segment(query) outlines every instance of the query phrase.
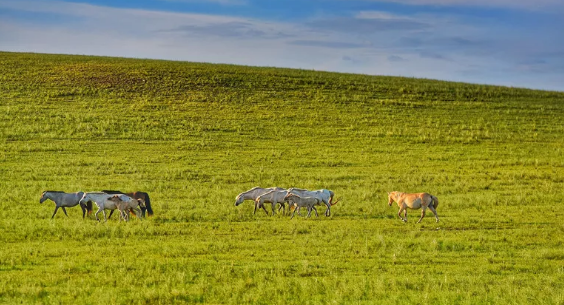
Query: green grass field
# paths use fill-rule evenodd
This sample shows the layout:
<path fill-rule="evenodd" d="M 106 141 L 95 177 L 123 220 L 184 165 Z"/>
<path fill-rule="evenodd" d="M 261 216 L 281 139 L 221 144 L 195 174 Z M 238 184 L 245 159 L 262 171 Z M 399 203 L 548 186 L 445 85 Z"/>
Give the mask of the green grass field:
<path fill-rule="evenodd" d="M 354 75 L 311 71 L 132 59 L 0 52 L 0 303 L 131 304 L 217 303 L 236 304 L 564 304 L 564 93 L 406 78 Z M 155 216 L 144 220 L 96 222 L 92 216 L 83 220 L 79 207 L 69 209 L 68 219 L 61 210 L 51 221 L 53 202 L 38 203 L 44 190 L 95 191 L 104 189 L 137 190 L 149 192 Z M 284 215 L 267 216 L 260 210 L 254 215 L 251 201 L 235 207 L 235 195 L 255 186 L 296 187 L 333 190 L 341 201 L 332 208 L 332 215 L 307 218 Z M 387 207 L 387 190 L 433 193 L 440 199 L 438 224 L 431 213 L 418 225 L 419 211 L 408 211 L 409 223 L 399 221 L 397 206 Z"/>

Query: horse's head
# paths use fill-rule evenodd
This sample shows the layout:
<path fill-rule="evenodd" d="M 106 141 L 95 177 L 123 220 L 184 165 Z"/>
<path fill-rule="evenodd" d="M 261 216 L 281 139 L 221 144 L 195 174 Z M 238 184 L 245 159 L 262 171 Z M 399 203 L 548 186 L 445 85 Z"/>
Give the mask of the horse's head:
<path fill-rule="evenodd" d="M 284 197 L 284 201 L 286 202 L 290 202 L 292 205 L 293 203 L 292 199 L 295 198 L 299 197 L 299 196 L 293 193 L 288 192 L 286 196 Z"/>
<path fill-rule="evenodd" d="M 242 202 L 243 204 L 244 199 L 242 195 L 243 194 L 239 194 L 236 198 L 235 206 L 237 206 L 241 204 Z"/>
<path fill-rule="evenodd" d="M 89 201 L 90 201 L 89 196 L 89 194 L 88 193 L 84 193 L 82 197 L 79 201 L 79 204 L 84 205 Z"/>
<path fill-rule="evenodd" d="M 145 201 L 143 199 L 139 198 L 140 199 L 136 199 L 139 204 L 140 207 L 145 208 L 146 208 Z"/>
<path fill-rule="evenodd" d="M 40 198 L 40 201 L 38 202 L 42 203 L 49 198 L 46 197 L 46 193 L 48 192 L 44 191 L 46 192 L 43 192 Z"/>
<path fill-rule="evenodd" d="M 392 206 L 393 203 L 395 199 L 395 193 L 397 192 L 389 192 L 387 193 L 388 195 L 388 205 L 391 206 Z"/>

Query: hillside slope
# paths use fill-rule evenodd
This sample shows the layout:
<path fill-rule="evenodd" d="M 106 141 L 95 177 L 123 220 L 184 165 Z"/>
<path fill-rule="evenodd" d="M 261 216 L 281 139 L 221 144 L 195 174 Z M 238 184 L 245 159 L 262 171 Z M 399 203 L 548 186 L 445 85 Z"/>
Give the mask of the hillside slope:
<path fill-rule="evenodd" d="M 563 303 L 562 209 L 564 181 L 564 93 L 404 78 L 343 74 L 312 71 L 133 59 L 0 52 L 0 226 L 2 243 L 10 246 L 1 250 L 0 302 L 147 303 L 331 303 L 511 303 L 518 302 Z M 96 223 L 91 216 L 82 221 L 80 208 L 69 209 L 69 219 L 60 210 L 52 221 L 53 203 L 37 203 L 44 190 L 91 191 L 104 189 L 139 190 L 149 192 L 156 216 L 143 221 Z M 332 189 L 342 201 L 332 208 L 332 217 L 323 217 L 324 207 L 318 207 L 321 217 L 308 219 L 252 214 L 252 203 L 234 207 L 235 196 L 254 185 Z M 415 225 L 419 211 L 410 211 L 407 225 L 397 219 L 397 207 L 388 208 L 386 191 L 429 192 L 440 198 L 439 224 L 428 214 L 421 224 Z"/>

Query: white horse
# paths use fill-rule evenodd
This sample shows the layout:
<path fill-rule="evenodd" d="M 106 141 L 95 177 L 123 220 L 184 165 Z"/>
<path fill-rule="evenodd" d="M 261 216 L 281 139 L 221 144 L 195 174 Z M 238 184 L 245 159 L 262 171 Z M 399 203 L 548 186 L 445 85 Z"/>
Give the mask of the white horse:
<path fill-rule="evenodd" d="M 245 192 L 241 193 L 236 196 L 236 199 L 235 206 L 237 206 L 241 204 L 246 200 L 250 200 L 255 201 L 259 196 L 271 191 L 276 190 L 285 190 L 285 189 L 277 187 L 263 188 L 259 187 L 255 187 Z M 262 206 L 261 206 L 268 215 L 268 213 L 264 205 Z M 255 213 L 258 206 L 255 204 L 254 214 Z"/>
<path fill-rule="evenodd" d="M 81 205 L 89 201 L 93 202 L 98 206 L 98 210 L 95 214 L 97 220 L 99 221 L 98 215 L 101 211 L 104 216 L 104 220 L 107 221 L 105 210 L 113 210 L 118 209 L 114 201 L 108 200 L 115 195 L 101 192 L 86 192 L 83 196 L 80 201 Z M 129 196 L 123 194 L 119 194 L 120 198 L 121 198 L 125 201 L 130 201 Z"/>
<path fill-rule="evenodd" d="M 271 203 L 272 207 L 272 215 L 276 214 L 275 213 L 275 207 L 278 202 L 281 205 L 279 209 L 284 209 L 285 211 L 285 197 L 288 193 L 288 191 L 286 190 L 273 190 L 261 195 L 255 199 L 255 212 L 258 205 L 258 207 L 263 207 L 264 209 L 264 203 L 266 202 Z"/>
<path fill-rule="evenodd" d="M 327 208 L 325 212 L 325 216 L 330 216 L 330 206 L 337 204 L 339 200 L 333 202 L 334 192 L 326 189 L 322 189 L 313 191 L 310 191 L 305 189 L 293 188 L 288 189 L 288 193 L 296 194 L 301 197 L 314 197 L 319 199 L 321 206 L 321 202 L 325 204 Z"/>
<path fill-rule="evenodd" d="M 314 210 L 318 218 L 318 214 L 315 205 L 321 205 L 321 200 L 316 197 L 302 197 L 297 195 L 293 193 L 289 193 L 284 199 L 289 202 L 289 206 L 295 206 L 294 212 L 292 213 L 291 220 L 297 211 L 299 215 L 299 211 L 301 207 L 306 207 L 308 211 L 307 217 L 311 217 L 311 211 Z"/>
<path fill-rule="evenodd" d="M 114 202 L 116 206 L 120 213 L 121 217 L 127 222 L 129 219 L 129 211 L 133 211 L 140 220 L 142 217 L 142 211 L 139 207 L 145 208 L 145 202 L 141 199 L 135 199 L 123 194 L 117 194 L 112 196 L 107 200 Z"/>
<path fill-rule="evenodd" d="M 41 194 L 40 203 L 42 203 L 48 199 L 52 200 L 56 205 L 52 218 L 54 217 L 58 209 L 61 208 L 67 217 L 68 217 L 67 211 L 66 211 L 65 207 L 73 207 L 78 205 L 84 193 L 82 192 L 71 193 L 67 193 L 60 191 L 46 191 Z M 85 205 L 80 203 L 80 206 L 83 212 L 83 217 L 84 219 L 87 210 Z"/>

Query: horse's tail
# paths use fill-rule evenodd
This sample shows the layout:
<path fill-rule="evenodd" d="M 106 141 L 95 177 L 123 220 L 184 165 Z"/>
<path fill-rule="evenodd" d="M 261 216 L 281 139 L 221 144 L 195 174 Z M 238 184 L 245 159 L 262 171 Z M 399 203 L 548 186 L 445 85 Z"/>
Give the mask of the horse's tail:
<path fill-rule="evenodd" d="M 87 214 L 90 215 L 92 214 L 93 210 L 93 208 L 92 201 L 88 201 L 86 204 Z"/>
<path fill-rule="evenodd" d="M 439 203 L 438 198 L 432 195 L 430 195 L 432 200 L 433 207 L 436 209 L 437 209 Z"/>
<path fill-rule="evenodd" d="M 333 201 L 334 193 L 333 191 L 328 190 L 329 194 L 330 194 L 329 203 L 332 207 L 333 205 L 337 203 L 335 203 L 331 202 Z"/>
<path fill-rule="evenodd" d="M 153 212 L 150 201 L 149 194 L 145 193 L 145 202 L 146 210 L 149 216 L 152 216 L 153 214 Z"/>

